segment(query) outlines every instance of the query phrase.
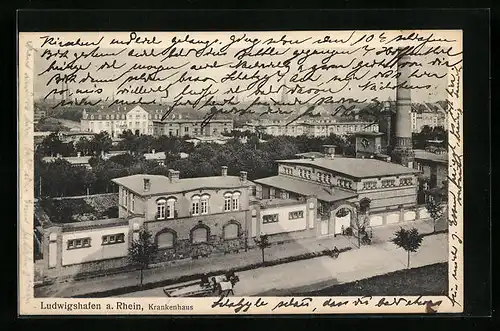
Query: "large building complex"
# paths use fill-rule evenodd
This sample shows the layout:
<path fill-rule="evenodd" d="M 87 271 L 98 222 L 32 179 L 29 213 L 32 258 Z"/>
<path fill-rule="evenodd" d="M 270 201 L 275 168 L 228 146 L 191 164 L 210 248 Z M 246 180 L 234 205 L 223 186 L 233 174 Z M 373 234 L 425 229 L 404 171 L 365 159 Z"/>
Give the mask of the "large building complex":
<path fill-rule="evenodd" d="M 275 119 L 257 120 L 248 122 L 243 126 L 243 130 L 247 130 L 251 132 L 259 132 L 275 136 L 279 135 L 296 136 L 305 135 L 315 137 L 323 137 L 331 135 L 329 134 L 341 135 L 359 132 L 378 132 L 379 128 L 377 123 L 374 123 L 360 120 L 340 121 L 336 119 L 313 119 L 301 120 L 291 123 L 285 119 Z"/>

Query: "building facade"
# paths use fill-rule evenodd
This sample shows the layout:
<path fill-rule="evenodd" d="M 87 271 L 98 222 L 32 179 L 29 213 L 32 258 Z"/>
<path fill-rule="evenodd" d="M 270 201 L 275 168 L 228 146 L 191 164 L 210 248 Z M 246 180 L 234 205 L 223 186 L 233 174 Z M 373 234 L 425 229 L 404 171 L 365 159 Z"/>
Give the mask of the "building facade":
<path fill-rule="evenodd" d="M 417 205 L 418 175 L 420 171 L 395 164 L 374 159 L 346 158 L 326 154 L 326 157 L 320 158 L 284 160 L 278 161 L 278 175 L 253 181 L 257 184 L 257 197 L 264 199 L 273 198 L 302 200 L 313 195 L 317 198 L 317 211 L 320 222 L 319 235 L 334 235 L 342 233 L 347 227 L 372 226 L 377 226 L 418 219 Z M 363 224 L 354 224 L 354 222 L 363 222 Z"/>
<path fill-rule="evenodd" d="M 81 127 L 81 131 L 88 132 L 99 133 L 105 131 L 109 133 L 111 137 L 116 138 L 125 131 L 129 130 L 138 135 L 143 134 L 153 134 L 153 120 L 160 120 L 162 116 L 162 110 L 154 108 L 146 108 L 139 106 L 132 107 L 122 106 L 117 106 L 109 109 L 105 109 L 103 108 L 92 111 L 88 111 L 84 110 L 82 114 L 82 118 L 80 123 Z"/>
<path fill-rule="evenodd" d="M 412 104 L 411 115 L 411 128 L 413 133 L 419 133 L 425 125 L 431 128 L 435 127 L 440 126 L 447 128 L 447 118 L 445 110 L 437 103 L 429 104 L 431 103 L 422 103 L 418 104 Z"/>
<path fill-rule="evenodd" d="M 338 121 L 335 119 L 323 119 L 311 119 L 293 122 L 289 124 L 289 120 L 279 120 L 281 119 L 253 121 L 248 122 L 243 126 L 243 130 L 253 132 L 259 132 L 275 136 L 283 135 L 290 136 L 295 136 L 306 135 L 314 137 L 323 137 L 331 135 L 329 134 L 341 135 L 350 134 L 356 132 L 378 132 L 379 128 L 377 123 L 353 120 L 354 121 Z"/>
<path fill-rule="evenodd" d="M 429 151 L 423 150 L 415 150 L 415 159 L 414 168 L 422 172 L 424 177 L 426 177 L 429 181 L 429 189 L 438 188 L 442 187 L 444 182 L 448 181 L 448 155 L 446 152 L 442 153 L 434 153 Z"/>
<path fill-rule="evenodd" d="M 233 120 L 213 119 L 205 125 L 203 119 L 187 119 L 182 117 L 182 115 L 177 115 L 162 121 L 153 121 L 153 136 L 159 136 L 163 135 L 180 137 L 187 136 L 191 137 L 210 136 L 219 136 L 223 133 L 229 133 L 234 129 Z"/>

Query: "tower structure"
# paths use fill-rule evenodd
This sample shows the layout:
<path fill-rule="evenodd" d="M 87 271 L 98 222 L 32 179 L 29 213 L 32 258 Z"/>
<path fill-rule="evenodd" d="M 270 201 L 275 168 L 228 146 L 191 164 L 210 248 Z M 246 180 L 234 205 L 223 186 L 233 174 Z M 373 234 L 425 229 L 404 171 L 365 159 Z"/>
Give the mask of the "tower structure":
<path fill-rule="evenodd" d="M 403 85 L 410 86 L 410 80 L 411 70 L 408 64 L 411 60 L 408 55 L 401 55 L 397 64 L 397 89 L 396 93 L 397 101 L 394 127 L 394 132 L 395 136 L 393 140 L 394 144 L 392 155 L 392 160 L 404 166 L 413 167 L 414 155 L 412 144 L 411 115 L 411 89 L 406 88 L 402 88 Z"/>

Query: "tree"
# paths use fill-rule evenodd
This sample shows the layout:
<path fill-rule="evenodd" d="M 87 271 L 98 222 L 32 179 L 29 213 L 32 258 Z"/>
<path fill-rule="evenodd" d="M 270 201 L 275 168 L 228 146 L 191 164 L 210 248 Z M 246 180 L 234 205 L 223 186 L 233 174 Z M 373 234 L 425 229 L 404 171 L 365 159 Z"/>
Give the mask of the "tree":
<path fill-rule="evenodd" d="M 423 238 L 419 233 L 417 229 L 415 228 L 408 230 L 402 228 L 395 232 L 395 237 L 391 241 L 397 246 L 404 249 L 407 253 L 407 267 L 409 270 L 410 264 L 410 253 L 415 252 L 420 248 Z"/>
<path fill-rule="evenodd" d="M 444 212 L 443 209 L 443 205 L 441 200 L 434 197 L 430 197 L 427 200 L 426 204 L 426 208 L 431 217 L 433 221 L 433 232 L 436 232 L 436 224 L 438 220 L 442 217 Z"/>
<path fill-rule="evenodd" d="M 143 270 L 149 267 L 150 264 L 155 257 L 158 251 L 158 246 L 152 239 L 152 235 L 146 228 L 142 227 L 139 232 L 138 240 L 133 240 L 131 245 L 129 248 L 129 257 L 132 263 L 136 265 L 140 268 L 140 286 L 144 285 L 143 284 Z"/>
<path fill-rule="evenodd" d="M 269 239 L 267 234 L 264 234 L 260 236 L 260 239 L 256 239 L 257 246 L 261 249 L 262 257 L 262 263 L 266 262 L 265 261 L 265 257 L 264 253 L 266 248 L 271 246 L 270 242 L 269 244 Z"/>
<path fill-rule="evenodd" d="M 102 152 L 107 152 L 111 149 L 112 145 L 112 140 L 108 133 L 104 131 L 99 133 L 93 137 L 93 138 L 90 142 L 91 149 L 94 154 L 95 155 L 99 156 Z"/>

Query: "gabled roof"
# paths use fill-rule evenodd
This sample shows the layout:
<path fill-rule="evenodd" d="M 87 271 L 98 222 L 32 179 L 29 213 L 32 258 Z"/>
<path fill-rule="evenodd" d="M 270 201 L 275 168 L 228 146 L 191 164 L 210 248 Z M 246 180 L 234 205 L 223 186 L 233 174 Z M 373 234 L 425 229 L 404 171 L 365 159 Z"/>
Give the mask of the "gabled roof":
<path fill-rule="evenodd" d="M 241 182 L 239 177 L 235 176 L 217 176 L 180 179 L 172 183 L 167 176 L 143 174 L 141 174 L 118 178 L 112 179 L 116 184 L 121 185 L 139 195 L 165 195 L 196 190 L 199 189 L 233 189 L 244 188 L 253 184 L 249 181 Z M 150 187 L 149 191 L 144 191 L 144 179 L 150 179 Z"/>

